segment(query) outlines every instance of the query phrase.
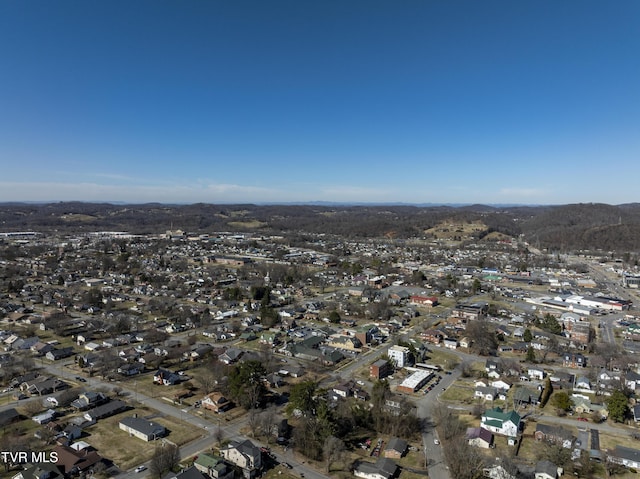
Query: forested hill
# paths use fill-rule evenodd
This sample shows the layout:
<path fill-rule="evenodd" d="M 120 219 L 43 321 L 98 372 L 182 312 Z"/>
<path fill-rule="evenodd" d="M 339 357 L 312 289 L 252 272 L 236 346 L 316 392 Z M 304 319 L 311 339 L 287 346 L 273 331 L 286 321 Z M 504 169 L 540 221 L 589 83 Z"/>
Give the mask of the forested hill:
<path fill-rule="evenodd" d="M 215 205 L 211 204 L 169 205 L 160 204 L 120 205 L 103 203 L 62 202 L 41 205 L 16 203 L 0 203 L 0 232 L 32 230 L 30 231 L 70 233 L 107 230 L 137 233 L 160 233 L 170 229 L 181 229 L 191 233 L 208 233 L 216 231 L 250 231 L 260 233 L 328 233 L 347 237 L 428 238 L 436 230 L 445 231 L 444 226 L 474 225 L 473 233 L 479 241 L 494 232 L 516 237 L 522 234 L 526 240 L 537 247 L 563 251 L 582 249 L 596 249 L 622 251 L 640 251 L 640 204 L 611 205 L 601 204 L 578 204 L 551 206 L 494 207 L 485 205 L 420 207 L 414 206 L 325 206 L 303 205 Z"/>

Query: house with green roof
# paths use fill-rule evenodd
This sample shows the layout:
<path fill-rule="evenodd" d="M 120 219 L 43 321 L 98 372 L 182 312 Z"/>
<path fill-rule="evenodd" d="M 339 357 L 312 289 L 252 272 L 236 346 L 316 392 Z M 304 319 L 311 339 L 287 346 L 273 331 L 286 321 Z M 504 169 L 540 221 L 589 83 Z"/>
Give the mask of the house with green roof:
<path fill-rule="evenodd" d="M 501 408 L 495 408 L 487 411 L 482 415 L 481 422 L 481 427 L 497 434 L 510 437 L 516 437 L 519 431 L 520 431 L 521 419 L 520 415 L 515 411 L 507 412 L 503 412 Z"/>
<path fill-rule="evenodd" d="M 194 461 L 194 465 L 196 469 L 214 479 L 233 479 L 234 475 L 233 469 L 221 457 L 206 453 L 201 453 Z"/>

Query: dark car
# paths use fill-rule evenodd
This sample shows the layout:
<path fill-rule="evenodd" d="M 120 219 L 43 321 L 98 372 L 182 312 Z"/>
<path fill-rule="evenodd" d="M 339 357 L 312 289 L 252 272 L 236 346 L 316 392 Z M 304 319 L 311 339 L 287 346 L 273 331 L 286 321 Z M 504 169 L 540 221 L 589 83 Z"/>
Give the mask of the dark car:
<path fill-rule="evenodd" d="M 75 379 L 80 382 L 86 382 L 86 379 L 82 377 L 78 376 L 76 376 Z"/>
<path fill-rule="evenodd" d="M 293 468 L 292 465 L 291 465 L 288 463 L 284 462 L 280 464 L 284 465 L 283 466 L 289 469 L 292 469 Z"/>

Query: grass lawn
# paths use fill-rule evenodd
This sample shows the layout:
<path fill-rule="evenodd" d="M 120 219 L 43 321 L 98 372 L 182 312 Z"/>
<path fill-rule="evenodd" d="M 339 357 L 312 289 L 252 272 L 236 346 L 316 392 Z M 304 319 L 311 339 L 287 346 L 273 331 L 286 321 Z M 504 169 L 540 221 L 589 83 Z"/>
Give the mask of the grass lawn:
<path fill-rule="evenodd" d="M 144 408 L 136 408 L 99 421 L 85 431 L 90 435 L 85 440 L 115 463 L 119 468 L 126 470 L 150 459 L 158 442 L 147 442 L 129 435 L 124 431 L 120 429 L 118 424 L 121 419 L 137 414 L 141 417 L 150 417 L 157 413 L 153 410 Z M 192 425 L 180 421 L 171 417 L 159 416 L 149 418 L 153 421 L 166 427 L 169 431 L 168 440 L 179 445 L 185 444 L 201 436 L 201 431 L 194 429 Z"/>
<path fill-rule="evenodd" d="M 466 386 L 462 386 L 457 384 L 454 384 L 441 394 L 441 399 L 445 401 L 455 402 L 459 402 L 469 404 L 475 402 L 474 393 L 474 389 L 470 387 Z"/>
<path fill-rule="evenodd" d="M 460 361 L 456 355 L 451 353 L 447 351 L 442 348 L 434 347 L 428 354 L 429 357 L 427 362 L 437 365 L 446 370 L 453 369 Z"/>

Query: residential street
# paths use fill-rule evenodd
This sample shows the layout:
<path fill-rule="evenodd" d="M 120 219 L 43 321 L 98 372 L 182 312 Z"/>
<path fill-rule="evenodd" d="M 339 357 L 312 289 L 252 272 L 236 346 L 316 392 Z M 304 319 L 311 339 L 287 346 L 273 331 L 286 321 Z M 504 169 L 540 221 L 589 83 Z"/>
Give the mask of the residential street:
<path fill-rule="evenodd" d="M 202 437 L 180 448 L 182 458 L 190 457 L 202 451 L 210 449 L 215 442 L 214 434 L 218 426 L 218 421 L 206 420 L 191 414 L 192 409 L 182 409 L 166 401 L 150 397 L 137 390 L 137 391 L 124 387 L 119 383 L 114 383 L 113 387 L 117 386 L 123 388 L 121 393 L 131 398 L 137 397 L 138 401 L 157 410 L 162 414 L 187 422 L 202 431 Z M 302 474 L 307 478 L 316 479 L 324 479 L 330 477 L 311 468 L 307 464 L 297 461 L 293 454 L 278 451 L 272 450 L 279 462 L 287 462 L 293 466 L 292 472 Z M 219 421 L 224 437 L 241 441 L 249 438 L 256 446 L 261 447 L 267 445 L 258 440 L 244 436 L 239 432 L 246 426 L 247 420 L 245 416 L 232 421 Z M 64 365 L 58 364 L 45 364 L 45 368 L 49 373 L 58 375 L 71 381 L 75 376 L 75 372 L 65 367 L 68 362 Z M 114 477 L 131 479 L 144 477 L 144 473 L 136 473 L 132 470 L 122 472 Z M 107 384 L 95 378 L 87 378 L 87 386 L 94 387 L 103 386 Z"/>

